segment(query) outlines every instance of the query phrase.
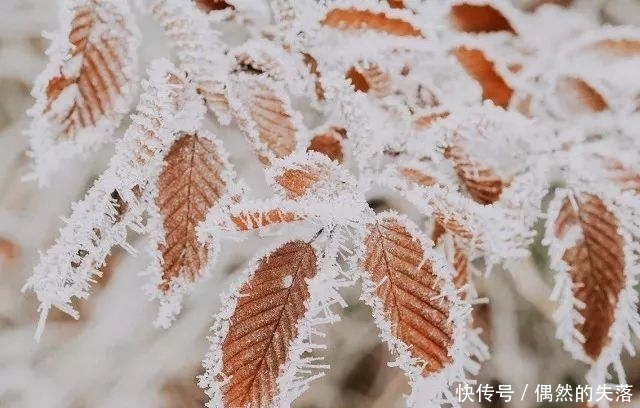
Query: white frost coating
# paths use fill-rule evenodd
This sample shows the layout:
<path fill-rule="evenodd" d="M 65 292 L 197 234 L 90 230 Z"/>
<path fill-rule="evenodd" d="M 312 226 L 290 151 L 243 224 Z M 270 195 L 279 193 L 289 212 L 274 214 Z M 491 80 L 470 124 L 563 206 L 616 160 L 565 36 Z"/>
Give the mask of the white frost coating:
<path fill-rule="evenodd" d="M 144 89 L 132 124 L 116 147 L 116 152 L 104 174 L 100 176 L 83 200 L 74 203 L 71 215 L 53 246 L 44 253 L 24 289 L 31 289 L 38 295 L 41 317 L 36 336 L 40 337 L 49 309 L 53 306 L 77 318 L 78 314 L 71 305 L 72 298 L 87 298 L 94 276 L 99 276 L 98 268 L 103 265 L 105 258 L 116 244 L 132 251 L 126 241 L 127 228 L 143 233 L 142 216 L 146 208 L 144 200 L 140 201 L 137 191 L 144 191 L 162 163 L 159 147 L 177 132 L 196 131 L 194 127 L 202 118 L 204 111 L 201 100 L 192 90 L 190 94 L 183 75 L 164 59 L 153 63 L 149 70 L 149 80 L 142 85 Z M 116 190 L 126 208 L 123 215 L 118 214 L 111 195 Z"/>
<path fill-rule="evenodd" d="M 36 100 L 35 105 L 27 112 L 33 119 L 26 133 L 30 138 L 31 150 L 29 154 L 34 160 L 33 173 L 27 177 L 37 179 L 42 186 L 48 184 L 51 176 L 65 160 L 94 151 L 109 139 L 119 124 L 122 117 L 130 108 L 131 100 L 135 92 L 137 75 L 137 50 L 140 39 L 140 34 L 127 0 L 108 0 L 96 2 L 87 0 L 60 0 L 59 15 L 59 31 L 49 35 L 52 41 L 46 53 L 50 57 L 46 67 L 36 80 L 32 92 Z M 79 54 L 72 58 L 69 58 L 74 49 L 70 41 L 74 16 L 79 11 L 87 8 L 97 19 L 90 25 L 87 41 L 93 43 L 107 39 L 111 46 L 118 44 L 114 51 L 120 58 L 120 69 L 126 82 L 122 86 L 117 97 L 112 100 L 104 115 L 97 118 L 94 125 L 83 125 L 67 136 L 62 134 L 62 126 L 58 123 L 61 115 L 66 116 L 69 107 L 79 99 L 86 98 L 78 92 L 77 77 L 83 55 Z M 49 104 L 47 89 L 50 81 L 63 75 L 70 75 L 73 82 L 65 87 L 61 94 Z M 79 114 L 75 108 L 71 113 L 78 119 Z M 102 69 L 98 68 L 99 75 L 106 76 Z"/>
<path fill-rule="evenodd" d="M 293 400 L 307 389 L 310 382 L 322 376 L 328 366 L 321 364 L 321 357 L 303 357 L 304 352 L 326 347 L 317 341 L 325 335 L 316 326 L 337 322 L 340 318 L 329 309 L 336 304 L 346 306 L 337 289 L 348 282 L 341 278 L 340 269 L 335 260 L 344 239 L 339 229 L 334 229 L 332 233 L 324 232 L 317 237 L 307 237 L 305 241 L 310 242 L 316 254 L 318 270 L 316 274 L 308 283 L 309 297 L 305 302 L 305 315 L 298 323 L 298 332 L 288 348 L 286 363 L 281 367 L 278 382 L 278 389 L 272 407 L 282 408 L 289 407 Z M 232 317 L 236 307 L 240 290 L 244 284 L 252 278 L 261 259 L 293 239 L 283 237 L 269 247 L 262 255 L 255 257 L 238 279 L 221 297 L 222 310 L 216 315 L 211 330 L 212 334 L 209 338 L 211 345 L 203 363 L 206 372 L 199 379 L 199 385 L 204 388 L 211 399 L 206 407 L 215 408 L 223 407 L 223 394 L 222 389 L 230 379 L 218 377 L 223 373 L 222 347 L 224 340 L 228 334 Z"/>
<path fill-rule="evenodd" d="M 181 68 L 185 70 L 207 101 L 207 105 L 221 124 L 226 125 L 231 122 L 231 114 L 226 99 L 226 78 L 229 71 L 230 62 L 225 54 L 227 47 L 219 38 L 219 33 L 210 28 L 206 15 L 199 11 L 193 1 L 171 0 L 144 0 L 155 17 L 162 26 L 180 62 Z"/>
<path fill-rule="evenodd" d="M 637 220 L 637 213 L 640 208 L 640 201 L 635 194 L 622 192 L 608 185 L 589 183 L 575 183 L 576 187 L 570 190 L 564 189 L 557 191 L 549 208 L 544 242 L 549 248 L 552 269 L 556 272 L 556 284 L 551 298 L 559 304 L 554 316 L 557 322 L 556 337 L 562 341 L 565 348 L 575 358 L 590 364 L 590 368 L 586 375 L 587 382 L 594 387 L 609 382 L 611 369 L 617 374 L 620 385 L 627 382 L 620 358 L 623 349 L 635 356 L 635 352 L 632 342 L 632 336 L 640 337 L 640 317 L 637 312 L 638 302 L 638 294 L 635 288 L 638 283 L 639 272 L 637 268 L 640 250 L 637 240 L 640 235 L 640 226 Z M 613 213 L 618 223 L 618 233 L 623 239 L 624 263 L 624 287 L 619 295 L 614 314 L 614 321 L 608 331 L 609 341 L 595 360 L 586 355 L 583 348 L 584 337 L 576 327 L 585 321 L 579 310 L 586 306 L 572 295 L 575 284 L 571 280 L 570 267 L 562 258 L 566 250 L 574 245 L 582 236 L 582 232 L 578 226 L 573 226 L 561 240 L 554 235 L 555 223 L 564 200 L 568 199 L 573 202 L 581 194 L 594 194 L 601 198 L 607 209 Z M 607 407 L 607 400 L 604 399 L 597 404 L 601 407 Z"/>
<path fill-rule="evenodd" d="M 153 256 L 151 264 L 144 274 L 150 276 L 150 280 L 145 289 L 151 299 L 159 299 L 159 305 L 158 317 L 154 323 L 158 327 L 168 328 L 181 310 L 183 297 L 191 292 L 200 279 L 208 277 L 211 269 L 217 259 L 220 248 L 219 241 L 215 235 L 210 235 L 204 244 L 207 249 L 207 264 L 197 273 L 201 273 L 194 281 L 190 281 L 180 272 L 177 277 L 172 278 L 168 291 L 164 292 L 158 289 L 163 280 L 162 271 L 163 260 L 160 245 L 164 243 L 166 234 L 164 230 L 162 217 L 156 203 L 159 192 L 157 188 L 157 181 L 164 164 L 163 152 L 168 152 L 172 144 L 185 133 L 174 133 L 172 137 L 162 140 L 162 145 L 156 150 L 159 152 L 160 166 L 155 167 L 157 172 L 149 180 L 148 187 L 143 194 L 143 200 L 147 208 L 148 217 L 146 228 L 150 236 L 150 242 L 149 251 Z M 228 159 L 228 154 L 218 139 L 208 131 L 196 131 L 198 137 L 207 139 L 214 144 L 216 153 L 222 164 L 219 175 L 225 186 L 225 190 L 219 192 L 221 196 L 225 196 L 232 189 L 237 177 L 233 168 Z M 199 130 L 202 124 L 203 116 L 198 118 L 194 117 L 189 130 Z M 214 208 L 218 205 L 219 201 L 214 204 Z M 195 92 L 191 96 L 196 97 Z"/>
<path fill-rule="evenodd" d="M 386 317 L 382 300 L 375 295 L 377 285 L 370 277 L 367 271 L 363 270 L 359 263 L 365 256 L 365 245 L 359 244 L 352 259 L 352 268 L 357 271 L 363 282 L 363 291 L 361 299 L 372 308 L 374 320 L 380 331 L 380 338 L 387 343 L 391 352 L 397 356 L 395 361 L 388 365 L 400 367 L 408 378 L 412 391 L 407 397 L 407 407 L 437 407 L 444 403 L 450 403 L 455 407 L 459 407 L 458 399 L 450 390 L 455 383 L 467 381 L 467 374 L 476 374 L 480 365 L 473 359 L 482 360 L 487 357 L 486 347 L 478 336 L 478 332 L 470 328 L 471 308 L 470 302 L 461 298 L 452 281 L 453 272 L 452 265 L 432 249 L 432 242 L 406 217 L 393 212 L 384 212 L 376 215 L 376 220 L 393 219 L 408 230 L 415 239 L 419 241 L 424 252 L 423 262 L 429 262 L 441 286 L 441 297 L 452 306 L 449 310 L 449 322 L 453 328 L 452 344 L 447 351 L 451 359 L 451 363 L 439 371 L 425 377 L 422 373 L 425 362 L 411 356 L 410 346 L 393 335 L 392 324 Z M 358 239 L 364 242 L 364 235 Z"/>

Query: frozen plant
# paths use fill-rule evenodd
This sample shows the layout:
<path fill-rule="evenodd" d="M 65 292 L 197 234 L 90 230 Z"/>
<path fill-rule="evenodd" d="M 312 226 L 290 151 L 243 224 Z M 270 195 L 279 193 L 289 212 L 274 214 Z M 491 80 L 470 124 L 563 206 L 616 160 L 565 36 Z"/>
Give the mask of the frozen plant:
<path fill-rule="evenodd" d="M 139 0 L 134 6 L 151 11 L 175 54 L 175 61 L 159 60 L 150 65 L 130 125 L 122 137 L 116 131 L 136 92 L 139 31 L 128 0 L 64 0 L 60 7 L 60 30 L 52 39 L 49 64 L 35 84 L 30 134 L 33 178 L 46 185 L 65 160 L 91 153 L 104 143 L 115 142 L 115 152 L 108 166 L 72 212 L 55 243 L 42 256 L 25 288 L 35 292 L 40 302 L 39 337 L 52 306 L 78 318 L 72 300 L 87 297 L 111 249 L 118 245 L 133 252 L 126 240 L 129 231 L 150 236 L 149 297 L 160 302 L 156 324 L 167 328 L 179 315 L 183 298 L 214 273 L 223 241 L 239 241 L 256 231 L 270 244 L 223 295 L 222 309 L 215 316 L 200 383 L 210 397 L 209 407 L 287 407 L 328 369 L 314 351 L 323 347 L 323 330 L 338 319 L 336 308 L 346 306 L 339 291 L 360 281 L 381 337 L 412 385 L 407 406 L 458 405 L 452 387 L 470 380 L 488 354 L 470 315 L 477 298 L 473 283 L 497 267 L 514 270 L 529 254 L 537 220 L 546 217 L 545 240 L 555 277 L 557 335 L 572 356 L 591 365 L 586 380 L 596 387 L 613 378 L 626 382 L 619 354 L 625 349 L 633 353 L 632 337 L 640 335 L 637 286 L 640 201 L 639 143 L 636 133 L 640 111 L 640 30 L 630 27 L 600 27 L 570 9 L 547 4 L 528 14 L 501 0 L 362 1 L 346 0 L 307 1 Z M 262 170 L 260 186 L 238 176 L 217 132 L 243 136 Z M 415 211 L 373 211 L 371 197 L 394 197 Z"/>

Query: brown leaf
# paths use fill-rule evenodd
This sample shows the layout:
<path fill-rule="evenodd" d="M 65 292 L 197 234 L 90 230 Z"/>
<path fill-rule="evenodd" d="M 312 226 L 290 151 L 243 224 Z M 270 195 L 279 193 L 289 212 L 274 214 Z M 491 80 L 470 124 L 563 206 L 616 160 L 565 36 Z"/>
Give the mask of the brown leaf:
<path fill-rule="evenodd" d="M 608 104 L 600 94 L 582 79 L 574 77 L 566 76 L 558 80 L 556 87 L 556 92 L 564 107 L 568 109 L 571 113 L 593 113 L 602 112 L 608 109 Z"/>
<path fill-rule="evenodd" d="M 433 185 L 436 183 L 436 179 L 432 176 L 418 169 L 407 167 L 401 167 L 399 170 L 402 176 L 407 180 L 418 185 L 428 187 Z"/>
<path fill-rule="evenodd" d="M 402 0 L 387 0 L 387 2 L 390 8 L 395 8 L 400 9 L 405 8 L 404 1 Z"/>
<path fill-rule="evenodd" d="M 309 243 L 302 241 L 293 241 L 283 245 L 260 260 L 252 277 L 241 287 L 235 309 L 231 318 L 229 331 L 222 345 L 222 373 L 231 379 L 222 388 L 224 407 L 229 408 L 264 407 L 271 406 L 277 394 L 280 367 L 286 362 L 290 342 L 298 335 L 298 325 L 306 311 L 305 301 L 309 298 L 308 280 L 314 277 L 317 271 L 317 258 L 314 250 Z"/>
<path fill-rule="evenodd" d="M 598 41 L 590 45 L 583 50 L 586 52 L 593 52 L 603 57 L 616 58 L 628 58 L 640 56 L 640 41 L 635 39 L 607 39 Z"/>
<path fill-rule="evenodd" d="M 355 90 L 370 94 L 377 97 L 383 97 L 389 95 L 391 92 L 391 79 L 387 72 L 384 71 L 376 65 L 371 65 L 366 68 L 352 66 L 346 73 L 345 77 L 350 80 L 353 85 Z"/>
<path fill-rule="evenodd" d="M 351 31 L 365 29 L 372 30 L 391 35 L 398 36 L 404 36 L 423 37 L 421 31 L 410 23 L 399 18 L 389 17 L 383 13 L 378 13 L 367 10 L 360 10 L 353 8 L 334 8 L 328 12 L 320 23 L 323 26 L 347 31 Z"/>
<path fill-rule="evenodd" d="M 295 213 L 273 209 L 275 210 L 261 211 L 263 212 L 257 211 L 250 212 L 244 211 L 237 213 L 231 214 L 230 218 L 237 231 L 246 231 L 278 224 L 287 223 L 302 219 L 301 217 Z"/>
<path fill-rule="evenodd" d="M 445 217 L 442 212 L 437 210 L 433 212 L 434 222 L 434 227 L 432 233 L 432 240 L 437 243 L 442 234 L 448 232 L 458 237 L 465 239 L 471 239 L 474 235 L 469 229 L 464 226 L 464 223 L 459 220 L 454 216 Z M 436 178 L 418 169 L 410 167 L 401 167 L 399 170 L 400 174 L 408 181 L 417 185 L 424 187 L 430 187 L 437 184 Z"/>
<path fill-rule="evenodd" d="M 342 145 L 342 141 L 345 137 L 347 131 L 343 128 L 335 127 L 332 126 L 325 131 L 316 135 L 312 138 L 306 151 L 315 151 L 323 154 L 333 160 L 343 163 L 344 159 L 344 154 Z"/>
<path fill-rule="evenodd" d="M 131 79 L 130 65 L 134 58 L 135 49 L 130 46 L 132 30 L 125 16 L 120 14 L 116 8 L 92 3 L 76 7 L 72 10 L 73 16 L 68 39 L 71 47 L 65 60 L 68 65 L 78 60 L 79 65 L 77 69 L 65 69 L 61 66 L 59 72 L 48 81 L 45 90 L 46 103 L 42 113 L 59 126 L 55 137 L 59 139 L 73 139 L 81 129 L 94 127 L 102 118 L 112 118 L 121 107 L 117 106 L 121 101 Z"/>
<path fill-rule="evenodd" d="M 235 10 L 235 6 L 223 0 L 193 0 L 198 8 L 204 12 L 209 13 L 213 11 L 218 11 L 228 9 Z"/>
<path fill-rule="evenodd" d="M 424 250 L 419 240 L 410 233 L 408 229 L 392 217 L 387 217 L 367 226 L 368 233 L 364 243 L 365 251 L 362 267 L 376 286 L 374 294 L 382 303 L 385 317 L 391 324 L 392 335 L 408 345 L 411 356 L 427 363 L 423 370 L 424 375 L 438 372 L 451 362 L 448 352 L 452 344 L 452 328 L 449 322 L 449 306 L 443 298 L 438 297 L 441 293 L 441 283 L 433 271 L 430 261 L 424 257 Z"/>
<path fill-rule="evenodd" d="M 450 113 L 446 111 L 441 112 L 431 113 L 417 117 L 414 121 L 415 126 L 420 129 L 425 129 L 429 127 L 433 123 L 441 119 L 448 117 Z"/>
<path fill-rule="evenodd" d="M 506 108 L 509 104 L 513 91 L 505 81 L 496 71 L 494 63 L 486 58 L 483 52 L 478 49 L 472 49 L 462 46 L 456 48 L 451 52 L 456 58 L 468 75 L 478 82 L 482 88 L 483 94 L 482 96 L 484 100 L 491 100 L 498 106 Z"/>
<path fill-rule="evenodd" d="M 603 163 L 607 171 L 609 171 L 609 178 L 613 181 L 624 191 L 632 191 L 640 195 L 640 173 L 626 166 L 621 162 L 613 158 L 599 157 L 604 163 Z"/>
<path fill-rule="evenodd" d="M 598 196 L 591 194 L 585 194 L 575 197 L 575 210 L 569 198 L 565 198 L 555 223 L 555 234 L 557 238 L 562 238 L 572 226 L 580 229 L 580 237 L 572 247 L 566 249 L 562 258 L 568 265 L 573 286 L 573 296 L 586 304 L 585 308 L 578 310 L 585 320 L 577 328 L 585 338 L 583 348 L 586 355 L 596 360 L 610 340 L 609 330 L 614 321 L 619 295 L 625 285 L 625 261 L 622 236 L 617 232 L 618 222 L 615 216 Z"/>
<path fill-rule="evenodd" d="M 324 94 L 324 90 L 320 81 L 320 73 L 318 69 L 318 64 L 316 60 L 311 55 L 307 53 L 302 53 L 303 61 L 309 71 L 311 75 L 315 77 L 315 91 L 317 98 L 321 101 L 325 99 Z"/>
<path fill-rule="evenodd" d="M 242 78 L 251 81 L 247 89 L 247 94 L 242 96 L 246 102 L 250 118 L 257 128 L 259 140 L 276 158 L 284 158 L 293 152 L 296 146 L 296 133 L 298 129 L 293 119 L 293 113 L 291 105 L 286 96 L 279 92 L 267 81 L 250 80 L 246 76 Z"/>
<path fill-rule="evenodd" d="M 499 199 L 505 185 L 502 179 L 497 175 L 493 169 L 474 162 L 464 150 L 458 146 L 450 146 L 445 149 L 444 156 L 453 162 L 458 177 L 470 197 L 475 201 L 481 204 L 491 204 Z"/>
<path fill-rule="evenodd" d="M 307 194 L 312 187 L 322 180 L 329 176 L 331 169 L 322 163 L 315 163 L 311 164 L 305 164 L 292 168 L 286 168 L 274 177 L 275 182 L 282 188 L 285 194 L 288 199 L 297 199 Z"/>
<path fill-rule="evenodd" d="M 165 242 L 158 246 L 162 256 L 162 281 L 160 290 L 169 291 L 172 280 L 179 277 L 194 281 L 200 274 L 207 261 L 207 248 L 198 242 L 196 228 L 205 218 L 208 211 L 217 202 L 226 186 L 221 176 L 224 166 L 212 141 L 197 135 L 183 135 L 173 143 L 165 158 L 165 164 L 158 181 L 158 193 L 156 200 L 163 222 Z"/>
<path fill-rule="evenodd" d="M 470 280 L 469 261 L 467 252 L 465 248 L 459 243 L 454 239 L 454 249 L 453 264 L 455 271 L 453 278 L 453 282 L 455 287 L 459 289 L 468 284 Z M 466 293 L 462 292 L 463 300 L 467 295 Z"/>
<path fill-rule="evenodd" d="M 469 33 L 478 33 L 497 32 L 504 31 L 517 34 L 507 18 L 496 8 L 488 4 L 477 4 L 461 3 L 452 6 L 449 15 L 450 24 L 457 30 Z"/>

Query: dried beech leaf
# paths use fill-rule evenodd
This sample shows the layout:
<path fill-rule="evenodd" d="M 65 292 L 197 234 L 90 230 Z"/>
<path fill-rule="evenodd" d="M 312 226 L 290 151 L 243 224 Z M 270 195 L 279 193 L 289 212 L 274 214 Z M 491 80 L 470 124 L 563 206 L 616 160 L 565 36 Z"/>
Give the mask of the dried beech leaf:
<path fill-rule="evenodd" d="M 255 211 L 251 212 L 245 211 L 231 214 L 230 219 L 235 227 L 236 231 L 246 231 L 274 225 L 287 223 L 302 219 L 302 217 L 292 212 L 275 209 L 274 210 L 262 211 L 263 212 Z"/>
<path fill-rule="evenodd" d="M 453 162 L 458 177 L 470 197 L 475 201 L 481 204 L 491 204 L 499 199 L 505 185 L 502 179 L 490 168 L 473 162 L 470 158 L 460 147 L 454 146 L 450 146 L 445 149 L 444 155 Z"/>
<path fill-rule="evenodd" d="M 453 279 L 454 286 L 459 289 L 460 289 L 469 283 L 470 279 L 469 260 L 467 252 L 465 248 L 461 244 L 454 240 L 454 249 L 453 264 L 455 272 Z M 462 296 L 466 298 L 466 293 L 462 291 Z"/>
<path fill-rule="evenodd" d="M 309 165 L 305 165 L 298 168 L 285 169 L 282 173 L 274 177 L 274 180 L 283 188 L 287 198 L 294 199 L 302 197 L 319 181 L 320 181 L 323 175 L 317 168 Z"/>
<path fill-rule="evenodd" d="M 324 131 L 314 136 L 310 141 L 307 151 L 315 151 L 323 154 L 333 160 L 343 163 L 344 157 L 342 142 L 346 135 L 346 130 L 343 128 L 331 127 Z"/>
<path fill-rule="evenodd" d="M 623 239 L 617 230 L 619 221 L 598 196 L 591 194 L 584 194 L 576 197 L 575 201 L 565 198 L 555 220 L 554 231 L 555 237 L 562 240 L 572 228 L 578 228 L 579 236 L 573 245 L 565 249 L 561 259 L 566 263 L 573 285 L 573 296 L 586 305 L 578 311 L 584 318 L 584 322 L 578 324 L 577 329 L 584 337 L 583 349 L 585 354 L 594 360 L 599 357 L 603 349 L 610 342 L 609 331 L 614 322 L 616 309 L 620 293 L 625 286 L 625 259 L 623 247 Z"/>
<path fill-rule="evenodd" d="M 235 10 L 235 6 L 223 0 L 193 0 L 199 9 L 206 13 L 224 10 Z"/>
<path fill-rule="evenodd" d="M 212 141 L 204 137 L 196 135 L 184 135 L 175 141 L 165 157 L 165 164 L 158 181 L 158 194 L 155 200 L 162 218 L 165 242 L 158 246 L 162 256 L 162 281 L 160 289 L 166 291 L 170 289 L 171 282 L 178 277 L 194 282 L 207 262 L 207 248 L 198 242 L 196 228 L 205 218 L 208 211 L 219 199 L 226 186 L 221 175 L 224 166 Z"/>
<path fill-rule="evenodd" d="M 404 178 L 411 182 L 419 185 L 428 187 L 436 184 L 436 179 L 432 176 L 418 169 L 407 167 L 402 167 L 398 170 Z"/>
<path fill-rule="evenodd" d="M 568 76 L 558 80 L 556 87 L 557 96 L 565 108 L 572 113 L 593 113 L 602 112 L 608 109 L 608 104 L 601 95 L 582 79 Z"/>
<path fill-rule="evenodd" d="M 441 112 L 431 113 L 417 117 L 414 121 L 414 125 L 419 129 L 425 129 L 429 127 L 433 123 L 441 119 L 448 117 L 450 113 L 446 111 Z"/>
<path fill-rule="evenodd" d="M 225 408 L 267 407 L 272 405 L 277 395 L 280 369 L 286 362 L 290 344 L 297 336 L 299 323 L 306 311 L 305 301 L 309 298 L 308 280 L 314 277 L 317 271 L 317 259 L 314 249 L 309 243 L 302 241 L 294 241 L 286 243 L 260 260 L 252 277 L 241 286 L 231 318 L 228 332 L 222 344 L 222 360 L 221 375 L 230 380 L 222 387 L 222 397 Z"/>
<path fill-rule="evenodd" d="M 367 29 L 395 36 L 406 36 L 421 37 L 423 36 L 420 30 L 412 24 L 399 18 L 394 17 L 390 17 L 381 12 L 375 12 L 367 10 L 361 10 L 353 8 L 334 8 L 328 12 L 322 20 L 321 25 L 332 28 L 348 31 Z"/>
<path fill-rule="evenodd" d="M 230 8 L 218 9 L 227 3 L 219 0 L 200 0 L 195 3 L 191 1 L 173 0 L 152 0 L 150 9 L 164 30 L 170 45 L 174 50 L 181 64 L 181 68 L 188 72 L 191 80 L 196 84 L 199 93 L 205 100 L 209 108 L 221 124 L 229 124 L 232 116 L 227 95 L 227 84 L 223 79 L 228 70 L 224 53 L 226 46 L 219 38 L 216 32 L 211 29 L 206 15 L 198 10 L 196 6 L 203 7 L 215 7 L 212 11 L 233 10 Z"/>
<path fill-rule="evenodd" d="M 70 25 L 62 28 L 68 36 L 55 39 L 50 48 L 51 61 L 37 80 L 32 93 L 38 98 L 30 113 L 33 119 L 30 131 L 32 148 L 35 154 L 36 167 L 42 167 L 41 162 L 53 160 L 43 156 L 47 154 L 59 160 L 89 149 L 106 140 L 118 125 L 123 113 L 127 112 L 134 87 L 133 82 L 136 75 L 136 51 L 139 35 L 132 12 L 126 2 L 108 0 L 99 2 L 75 2 L 69 11 L 70 19 L 61 23 Z M 73 150 L 68 143 L 61 152 L 46 152 L 64 141 L 73 143 Z M 41 169 L 45 172 L 55 169 L 56 164 L 50 163 L 51 169 Z"/>
<path fill-rule="evenodd" d="M 402 0 L 387 0 L 387 2 L 390 8 L 395 8 L 400 9 L 405 8 L 404 1 Z"/>
<path fill-rule="evenodd" d="M 501 11 L 489 4 L 478 4 L 460 3 L 452 6 L 450 11 L 449 18 L 451 24 L 456 30 L 471 33 L 480 33 L 504 31 L 516 34 L 514 29 L 508 20 Z"/>
<path fill-rule="evenodd" d="M 621 162 L 615 159 L 610 158 L 600 157 L 604 164 L 605 169 L 609 172 L 609 178 L 615 182 L 620 187 L 622 191 L 632 191 L 640 195 L 640 172 L 639 172 L 627 167 Z"/>
<path fill-rule="evenodd" d="M 421 243 L 407 228 L 392 217 L 387 217 L 367 226 L 368 233 L 364 242 L 365 250 L 361 265 L 372 281 L 376 288 L 373 294 L 382 302 L 385 319 L 391 323 L 392 335 L 406 344 L 412 357 L 425 362 L 422 374 L 426 375 L 438 372 L 451 363 L 449 350 L 453 342 L 451 325 L 448 320 L 450 307 L 444 298 L 440 297 L 441 292 L 440 281 L 432 269 L 431 261 L 425 258 L 425 253 Z"/>
<path fill-rule="evenodd" d="M 472 239 L 474 235 L 465 225 L 465 223 L 458 219 L 458 215 L 450 214 L 447 218 L 441 210 L 433 210 L 433 216 L 435 221 L 432 233 L 432 240 L 436 243 L 443 233 L 448 232 L 460 238 L 467 240 Z M 429 187 L 439 185 L 443 188 L 443 184 L 438 182 L 437 178 L 429 174 L 422 170 L 411 167 L 399 167 L 399 174 L 409 182 L 424 187 Z"/>
<path fill-rule="evenodd" d="M 509 104 L 513 91 L 505 81 L 496 71 L 494 63 L 486 58 L 483 52 L 478 49 L 472 49 L 462 46 L 454 49 L 452 53 L 467 73 L 470 76 L 480 84 L 483 92 L 483 99 L 492 101 L 498 106 L 506 108 Z"/>
<path fill-rule="evenodd" d="M 320 81 L 320 73 L 318 69 L 318 64 L 316 60 L 311 55 L 307 53 L 302 53 L 303 61 L 308 69 L 310 74 L 314 77 L 315 89 L 315 94 L 319 101 L 325 100 L 324 94 L 324 90 Z"/>
<path fill-rule="evenodd" d="M 387 72 L 384 71 L 376 65 L 371 65 L 365 68 L 357 67 L 351 67 L 346 74 L 346 79 L 349 79 L 353 85 L 355 90 L 370 94 L 377 97 L 383 97 L 389 95 L 391 92 L 391 79 Z"/>
<path fill-rule="evenodd" d="M 593 52 L 603 57 L 616 58 L 628 58 L 640 56 L 640 41 L 636 39 L 607 39 L 596 42 L 585 48 L 584 51 L 589 52 Z"/>
<path fill-rule="evenodd" d="M 238 80 L 243 82 L 241 98 L 246 105 L 246 112 L 236 112 L 236 116 L 242 128 L 245 129 L 256 146 L 258 153 L 263 156 L 265 160 L 270 161 L 266 155 L 272 155 L 276 158 L 282 158 L 290 155 L 296 149 L 296 134 L 301 126 L 299 116 L 294 112 L 288 97 L 282 90 L 277 89 L 275 83 L 265 78 L 254 78 L 244 75 Z"/>

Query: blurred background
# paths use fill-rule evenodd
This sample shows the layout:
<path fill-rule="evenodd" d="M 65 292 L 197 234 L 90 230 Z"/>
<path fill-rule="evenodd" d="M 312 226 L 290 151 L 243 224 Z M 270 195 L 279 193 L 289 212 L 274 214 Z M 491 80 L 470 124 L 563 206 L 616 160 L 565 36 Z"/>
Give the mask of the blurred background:
<path fill-rule="evenodd" d="M 20 180 L 28 170 L 27 139 L 22 133 L 28 124 L 25 112 L 34 101 L 30 95 L 31 84 L 46 63 L 44 51 L 48 43 L 40 34 L 57 26 L 56 1 L 49 0 L 0 0 L 0 408 L 201 408 L 207 399 L 194 380 L 208 345 L 206 334 L 219 304 L 219 293 L 260 243 L 251 241 L 241 249 L 229 245 L 223 249 L 224 260 L 216 277 L 203 283 L 195 294 L 190 297 L 181 316 L 170 330 L 153 328 L 156 306 L 148 301 L 140 288 L 146 281 L 139 274 L 149 262 L 143 250 L 136 258 L 115 249 L 103 271 L 105 276 L 95 287 L 91 300 L 80 304 L 81 318 L 78 322 L 61 313 L 52 312 L 43 339 L 37 344 L 33 338 L 37 316 L 35 296 L 19 292 L 38 258 L 38 251 L 46 249 L 55 238 L 72 201 L 80 199 L 105 167 L 113 147 L 107 147 L 91 160 L 69 162 L 50 188 L 40 189 L 33 183 Z M 537 255 L 521 268 L 523 279 L 499 272 L 478 283 L 479 296 L 489 298 L 489 303 L 475 306 L 475 320 L 491 350 L 493 358 L 485 364 L 477 380 L 481 384 L 511 384 L 517 396 L 528 383 L 528 392 L 523 402 L 516 396 L 509 405 L 494 397 L 492 402 L 468 403 L 469 407 L 521 407 L 552 406 L 535 402 L 535 385 L 581 384 L 587 366 L 572 361 L 555 338 L 548 293 L 552 281 L 542 251 L 533 250 Z M 341 311 L 343 321 L 327 328 L 327 362 L 332 366 L 325 377 L 317 381 L 296 403 L 299 408 L 402 407 L 402 396 L 409 388 L 400 370 L 386 366 L 391 357 L 378 339 L 368 308 L 358 302 L 359 290 L 356 286 L 343 294 L 352 306 Z M 520 7 L 531 8 L 546 2 L 570 4 L 590 19 L 610 24 L 640 24 L 640 0 L 514 0 Z M 142 68 L 154 57 L 168 54 L 160 29 L 146 16 L 141 16 L 144 35 L 141 59 Z M 630 403 L 615 406 L 640 407 L 640 358 L 623 357 L 629 381 L 637 397 Z M 130 237 L 135 247 L 144 248 L 143 238 Z M 383 201 L 374 203 L 381 208 L 394 205 Z M 571 407 L 579 405 L 568 402 L 553 405 Z"/>

